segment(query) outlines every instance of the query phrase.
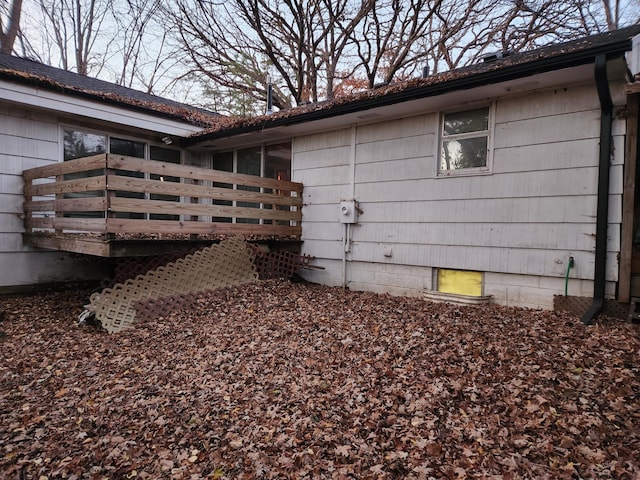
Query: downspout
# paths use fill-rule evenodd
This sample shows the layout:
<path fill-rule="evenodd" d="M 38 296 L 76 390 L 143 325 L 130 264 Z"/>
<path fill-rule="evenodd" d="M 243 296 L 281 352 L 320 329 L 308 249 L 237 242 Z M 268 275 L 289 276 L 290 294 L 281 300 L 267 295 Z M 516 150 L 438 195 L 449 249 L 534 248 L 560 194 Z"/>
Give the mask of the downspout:
<path fill-rule="evenodd" d="M 596 317 L 604 305 L 605 292 L 607 234 L 610 160 L 612 151 L 612 125 L 613 103 L 607 77 L 607 59 L 605 54 L 599 54 L 595 60 L 595 81 L 601 108 L 600 135 L 598 183 L 597 199 L 595 261 L 594 276 L 594 292 L 592 304 L 589 309 L 582 317 L 582 323 L 586 325 L 594 324 Z"/>

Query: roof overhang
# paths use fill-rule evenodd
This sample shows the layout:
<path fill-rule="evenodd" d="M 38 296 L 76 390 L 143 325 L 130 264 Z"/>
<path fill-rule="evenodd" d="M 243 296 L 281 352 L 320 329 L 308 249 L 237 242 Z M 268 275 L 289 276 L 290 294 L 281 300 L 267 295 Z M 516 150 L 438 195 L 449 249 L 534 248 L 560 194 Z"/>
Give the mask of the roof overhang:
<path fill-rule="evenodd" d="M 127 108 L 106 101 L 102 101 L 89 97 L 82 97 L 22 83 L 18 83 L 5 79 L 0 79 L 0 103 L 9 103 L 75 117 L 79 119 L 85 119 L 93 123 L 98 122 L 127 127 L 154 133 L 179 137 L 186 137 L 204 129 L 186 122 L 181 122 L 164 115 L 141 109 Z"/>
<path fill-rule="evenodd" d="M 334 104 L 325 109 L 320 103 L 316 110 L 305 108 L 299 113 L 261 117 L 246 125 L 204 132 L 186 139 L 181 143 L 187 147 L 214 149 L 228 149 L 251 145 L 289 140 L 297 136 L 425 113 L 463 106 L 475 102 L 492 100 L 508 95 L 519 94 L 566 85 L 593 81 L 595 57 L 605 54 L 610 61 L 608 74 L 624 79 L 625 67 L 624 54 L 632 48 L 632 41 L 628 37 L 618 41 L 548 57 L 542 57 L 517 63 L 477 69 L 477 74 L 472 67 L 468 75 L 463 68 L 460 76 L 441 74 L 441 79 L 424 85 Z"/>

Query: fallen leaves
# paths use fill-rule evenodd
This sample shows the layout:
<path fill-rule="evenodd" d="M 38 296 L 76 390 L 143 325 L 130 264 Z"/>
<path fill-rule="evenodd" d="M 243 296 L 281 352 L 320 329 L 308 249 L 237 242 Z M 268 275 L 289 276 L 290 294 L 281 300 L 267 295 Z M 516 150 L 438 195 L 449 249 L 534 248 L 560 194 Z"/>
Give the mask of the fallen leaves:
<path fill-rule="evenodd" d="M 220 290 L 200 298 L 193 308 L 140 324 L 117 335 L 105 335 L 73 321 L 87 298 L 72 292 L 3 299 L 5 337 L 0 342 L 0 477 L 13 478 L 410 478 L 637 478 L 640 474 L 640 345 L 637 326 L 610 320 L 589 328 L 565 314 L 488 306 L 464 308 L 369 293 L 353 293 L 334 288 L 269 281 L 246 287 Z"/>

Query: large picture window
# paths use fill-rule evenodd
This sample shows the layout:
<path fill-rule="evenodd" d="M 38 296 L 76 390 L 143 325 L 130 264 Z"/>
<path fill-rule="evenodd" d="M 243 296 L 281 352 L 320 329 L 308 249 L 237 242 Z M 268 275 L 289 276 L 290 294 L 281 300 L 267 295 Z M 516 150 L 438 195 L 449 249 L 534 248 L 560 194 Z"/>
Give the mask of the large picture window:
<path fill-rule="evenodd" d="M 97 132 L 90 132 L 66 126 L 63 130 L 63 160 L 66 161 L 108 152 L 112 154 L 177 164 L 181 164 L 181 150 L 164 146 L 154 145 L 144 141 L 120 138 Z M 180 197 L 173 195 L 147 194 L 138 192 L 124 192 L 118 191 L 114 194 L 118 197 L 158 200 L 180 202 Z M 117 218 L 165 220 L 179 220 L 179 215 L 134 213 L 121 212 L 117 214 Z M 116 175 L 172 182 L 180 182 L 179 177 L 151 175 L 133 171 L 117 170 Z M 94 170 L 90 171 L 64 175 L 66 180 L 89 177 L 103 174 L 103 170 Z M 103 196 L 105 192 L 81 192 L 64 194 L 65 198 L 84 198 L 94 196 Z M 67 214 L 65 216 L 82 217 L 104 217 L 104 212 L 79 213 Z"/>
<path fill-rule="evenodd" d="M 291 179 L 291 142 L 259 146 L 230 151 L 214 152 L 212 162 L 212 168 L 218 170 L 266 177 L 287 181 Z M 269 209 L 275 208 L 270 204 L 260 204 L 251 202 L 216 200 L 211 201 L 216 205 L 232 205 L 238 207 L 245 207 Z M 256 192 L 275 193 L 288 196 L 290 192 L 278 191 L 245 186 L 220 183 L 213 183 L 213 187 L 232 188 Z M 213 221 L 231 221 L 235 223 L 257 223 L 272 224 L 273 220 L 263 220 L 242 218 L 239 216 L 235 218 L 218 219 L 214 217 Z M 282 210 L 290 210 L 289 206 L 278 206 Z M 279 221 L 278 224 L 288 224 L 288 221 Z"/>
<path fill-rule="evenodd" d="M 482 171 L 488 171 L 490 155 L 491 123 L 491 110 L 489 106 L 470 110 L 443 114 L 442 118 L 438 174 L 445 175 L 457 172 L 464 172 L 468 173 Z"/>

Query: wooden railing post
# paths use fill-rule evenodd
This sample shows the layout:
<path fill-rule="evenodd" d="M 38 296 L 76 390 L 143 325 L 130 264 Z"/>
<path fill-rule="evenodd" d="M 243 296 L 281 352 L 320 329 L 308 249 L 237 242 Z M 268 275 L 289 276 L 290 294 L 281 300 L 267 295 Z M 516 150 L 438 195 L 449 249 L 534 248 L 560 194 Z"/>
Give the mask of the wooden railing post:
<path fill-rule="evenodd" d="M 58 218 L 62 218 L 64 217 L 64 213 L 59 211 L 56 207 L 55 210 L 55 217 Z M 56 202 L 57 200 L 61 200 L 64 198 L 64 194 L 60 193 L 56 193 L 55 196 Z M 64 175 L 57 175 L 56 178 L 56 182 L 59 182 L 64 181 Z M 57 228 L 53 231 L 57 235 L 61 234 L 64 230 Z"/>
<path fill-rule="evenodd" d="M 199 199 L 196 197 L 191 196 L 193 197 L 190 197 L 190 203 L 195 204 L 199 203 Z M 195 233 L 191 233 L 193 234 L 190 234 L 190 239 L 195 240 L 199 239 L 199 234 Z M 201 185 L 201 181 L 197 179 L 191 179 L 191 184 L 196 185 Z M 199 216 L 195 215 L 191 215 L 193 216 L 190 216 L 190 220 L 198 222 L 197 221 L 199 220 Z"/>
<path fill-rule="evenodd" d="M 111 180 L 116 174 L 116 170 L 109 167 L 109 154 L 105 154 L 105 166 L 104 170 L 106 181 L 105 195 L 106 205 L 105 217 L 105 222 L 107 226 L 107 231 L 103 235 L 104 240 L 111 240 L 116 238 L 115 233 L 109 231 L 109 218 L 116 218 L 116 213 L 112 211 L 111 207 L 112 199 L 116 197 L 116 192 L 111 189 L 110 184 Z"/>

